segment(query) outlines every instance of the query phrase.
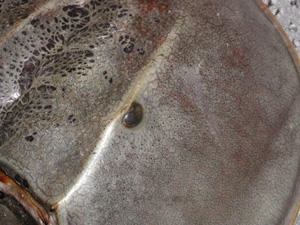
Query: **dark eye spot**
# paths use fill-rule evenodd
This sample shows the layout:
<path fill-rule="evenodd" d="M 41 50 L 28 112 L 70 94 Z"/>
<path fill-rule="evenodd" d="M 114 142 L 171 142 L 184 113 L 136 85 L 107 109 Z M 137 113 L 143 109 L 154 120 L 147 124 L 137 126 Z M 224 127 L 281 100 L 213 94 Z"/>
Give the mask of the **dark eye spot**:
<path fill-rule="evenodd" d="M 137 102 L 133 102 L 130 107 L 128 111 L 124 117 L 122 123 L 123 121 L 123 125 L 130 128 L 131 127 L 133 127 L 137 125 L 142 121 L 143 115 L 143 110 L 142 106 L 138 103 Z"/>

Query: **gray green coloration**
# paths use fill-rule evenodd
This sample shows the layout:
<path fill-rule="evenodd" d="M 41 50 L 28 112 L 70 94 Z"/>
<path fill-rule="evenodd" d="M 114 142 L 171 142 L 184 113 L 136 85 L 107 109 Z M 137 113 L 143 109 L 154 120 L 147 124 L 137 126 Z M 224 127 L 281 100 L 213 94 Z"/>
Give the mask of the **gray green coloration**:
<path fill-rule="evenodd" d="M 241 0 L 224 0 L 222 5 L 210 0 L 81 0 L 23 1 L 0 1 L 1 19 L 0 48 L 0 169 L 13 179 L 18 175 L 29 185 L 22 184 L 47 210 L 52 205 L 55 210 L 51 213 L 59 224 L 228 224 L 266 225 L 271 224 L 289 224 L 296 210 L 299 199 L 300 128 L 299 69 L 296 59 L 278 27 L 259 1 Z M 142 108 L 142 120 L 133 128 L 124 127 L 124 117 L 134 102 L 138 102 Z"/>

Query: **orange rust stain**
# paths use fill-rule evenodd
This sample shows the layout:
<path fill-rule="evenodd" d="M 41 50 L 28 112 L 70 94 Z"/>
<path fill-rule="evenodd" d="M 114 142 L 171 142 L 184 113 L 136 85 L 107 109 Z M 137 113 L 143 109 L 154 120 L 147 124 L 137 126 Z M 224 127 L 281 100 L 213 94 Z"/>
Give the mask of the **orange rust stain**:
<path fill-rule="evenodd" d="M 54 203 L 51 208 L 53 210 L 57 210 L 58 206 L 58 203 Z"/>
<path fill-rule="evenodd" d="M 155 9 L 159 11 L 160 13 L 164 13 L 168 11 L 170 8 L 170 2 L 167 0 L 138 0 L 143 10 L 144 11 L 148 13 L 149 13 Z"/>
<path fill-rule="evenodd" d="M 4 173 L 0 172 L 0 180 L 1 182 L 6 184 L 9 183 L 10 183 L 10 179 L 8 179 L 6 175 Z"/>
<path fill-rule="evenodd" d="M 8 184 L 9 188 L 8 192 L 7 193 L 12 195 L 13 196 L 27 209 L 29 209 L 29 211 L 33 211 L 37 213 L 41 220 L 47 224 L 48 224 L 49 220 L 49 217 L 47 213 L 38 202 L 36 202 L 33 198 L 27 191 L 23 189 L 10 178 L 6 175 L 4 173 L 0 172 L 0 182 L 5 183 L 3 184 Z"/>

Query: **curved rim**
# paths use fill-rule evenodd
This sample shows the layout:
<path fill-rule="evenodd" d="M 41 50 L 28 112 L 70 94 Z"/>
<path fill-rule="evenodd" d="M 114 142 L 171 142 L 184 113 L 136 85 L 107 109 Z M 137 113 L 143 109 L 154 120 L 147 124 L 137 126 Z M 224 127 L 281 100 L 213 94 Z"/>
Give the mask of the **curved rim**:
<path fill-rule="evenodd" d="M 288 50 L 290 51 L 292 59 L 294 60 L 295 67 L 298 73 L 298 77 L 300 80 L 300 59 L 293 45 L 284 29 L 275 16 L 265 4 L 263 1 L 264 0 L 255 0 L 259 5 L 262 9 L 267 17 L 276 25 L 279 32 L 282 36 L 284 40 L 285 42 L 286 40 Z M 298 214 L 300 210 L 300 194 L 298 190 L 298 197 L 297 195 L 298 201 L 295 213 L 294 212 L 290 222 L 290 225 L 294 225 L 297 218 Z"/>
<path fill-rule="evenodd" d="M 22 205 L 29 215 L 31 215 L 34 220 L 39 224 L 55 225 L 56 223 L 55 219 L 52 213 L 52 215 L 40 204 L 37 201 L 30 193 L 19 185 L 12 179 L 2 172 L 0 170 L 0 191 L 4 193 L 5 194 L 12 196 L 18 202 Z"/>
<path fill-rule="evenodd" d="M 288 45 L 288 49 L 289 49 L 294 59 L 297 63 L 296 62 L 299 77 L 300 79 L 300 59 L 293 45 L 284 29 L 277 19 L 267 6 L 265 4 L 263 1 L 264 0 L 255 0 L 261 7 L 266 14 L 267 16 L 271 17 L 270 19 L 276 24 L 278 29 L 280 33 L 283 37 L 285 41 L 286 41 Z"/>

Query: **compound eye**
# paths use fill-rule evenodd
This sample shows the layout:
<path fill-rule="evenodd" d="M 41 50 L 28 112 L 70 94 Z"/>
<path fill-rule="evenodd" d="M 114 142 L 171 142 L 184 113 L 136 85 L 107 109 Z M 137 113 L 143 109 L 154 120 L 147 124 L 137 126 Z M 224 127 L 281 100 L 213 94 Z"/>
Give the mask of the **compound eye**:
<path fill-rule="evenodd" d="M 138 103 L 137 102 L 133 102 L 130 107 L 129 109 L 123 118 L 123 120 L 122 122 L 124 126 L 129 128 L 137 126 L 142 120 L 143 116 L 143 110 L 142 106 Z"/>

